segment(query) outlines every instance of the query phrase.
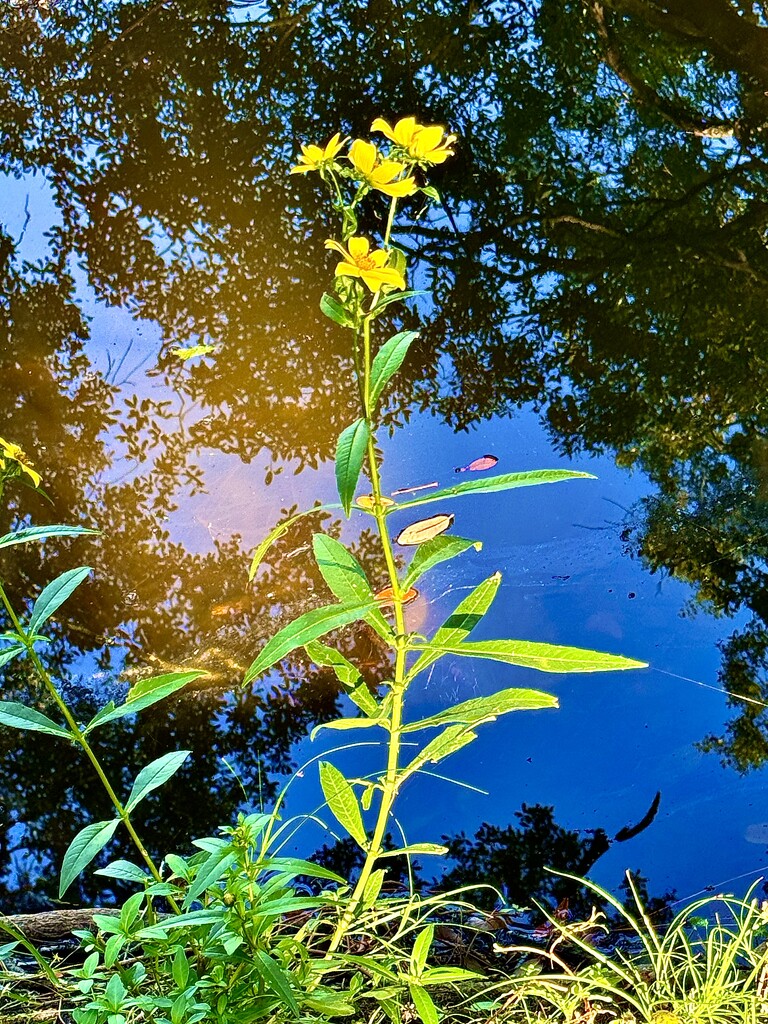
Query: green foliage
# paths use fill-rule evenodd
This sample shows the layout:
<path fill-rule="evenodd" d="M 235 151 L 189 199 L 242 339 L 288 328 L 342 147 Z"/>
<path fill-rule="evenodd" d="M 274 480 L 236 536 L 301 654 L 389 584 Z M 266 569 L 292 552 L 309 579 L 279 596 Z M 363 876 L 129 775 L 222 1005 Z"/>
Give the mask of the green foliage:
<path fill-rule="evenodd" d="M 339 437 L 336 452 L 336 478 L 339 495 L 345 514 L 349 516 L 354 495 L 371 435 L 368 421 L 362 417 L 345 429 Z"/>

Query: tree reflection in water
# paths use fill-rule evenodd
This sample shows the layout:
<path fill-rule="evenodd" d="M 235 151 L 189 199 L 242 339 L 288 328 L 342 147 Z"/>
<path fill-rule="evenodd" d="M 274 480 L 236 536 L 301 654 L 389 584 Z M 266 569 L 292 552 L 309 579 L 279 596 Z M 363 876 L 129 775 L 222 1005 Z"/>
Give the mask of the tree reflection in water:
<path fill-rule="evenodd" d="M 275 607 L 287 618 L 322 600 L 310 566 L 273 557 L 258 589 L 245 593 L 239 583 L 247 556 L 236 536 L 196 555 L 172 539 L 166 518 L 202 487 L 204 457 L 218 451 L 248 462 L 269 451 L 268 477 L 325 461 L 352 411 L 346 338 L 318 312 L 317 256 L 329 231 L 313 189 L 285 174 L 298 139 L 326 139 L 340 125 L 351 134 L 367 131 L 374 116 L 413 111 L 424 121 L 448 123 L 460 138 L 459 156 L 440 187 L 445 203 L 397 242 L 422 253 L 418 282 L 434 291 L 434 303 L 406 314 L 407 326 L 422 328 L 421 352 L 405 366 L 386 414 L 390 428 L 425 407 L 457 429 L 533 402 L 560 452 L 612 452 L 621 465 L 642 467 L 656 488 L 626 524 L 626 547 L 650 567 L 687 581 L 706 610 L 749 618 L 722 646 L 721 684 L 733 694 L 734 719 L 703 743 L 741 771 L 764 764 L 768 752 L 766 457 L 768 370 L 765 318 L 768 278 L 765 129 L 768 122 L 768 23 L 763 5 L 675 0 L 544 0 L 503 5 L 340 0 L 315 5 L 127 2 L 90 5 L 74 0 L 43 18 L 5 5 L 0 13 L 0 170 L 11 176 L 43 174 L 55 211 L 54 225 L 32 256 L 28 239 L 0 230 L 0 433 L 39 453 L 51 504 L 28 498 L 4 512 L 3 529 L 16 517 L 96 524 L 104 531 L 97 541 L 46 546 L 45 558 L 17 549 L 1 565 L 18 602 L 79 557 L 96 568 L 85 598 L 69 608 L 50 658 L 75 687 L 94 662 L 108 689 L 124 669 L 186 662 L 216 647 L 222 694 L 273 624 Z M 177 782 L 202 795 L 194 813 L 199 831 L 227 817 L 240 795 L 230 780 L 218 787 L 217 740 L 225 731 L 249 787 L 259 764 L 267 781 L 289 768 L 291 743 L 311 724 L 334 714 L 335 693 L 298 661 L 281 670 L 297 697 L 288 715 L 265 687 L 224 699 L 217 688 L 154 718 L 147 732 L 125 733 L 104 756 L 119 770 L 125 747 L 142 762 L 176 740 L 195 749 L 194 768 Z M 4 732 L 0 738 L 10 767 L 0 798 L 10 820 L 29 822 L 25 844 L 44 862 L 58 857 L 69 836 L 55 837 L 49 807 L 68 806 L 71 832 L 101 799 L 55 749 L 38 740 L 29 749 Z M 104 355 L 109 338 L 86 314 L 90 297 L 157 328 L 159 341 L 147 387 L 122 386 Z M 171 350 L 200 342 L 215 344 L 217 357 L 189 368 Z M 28 787 L 24 768 L 42 757 L 54 781 Z M 274 554 L 285 557 L 308 542 L 310 526 L 297 529 Z M 6 669 L 7 687 L 21 694 L 28 680 Z M 147 828 L 160 844 L 160 812 Z"/>

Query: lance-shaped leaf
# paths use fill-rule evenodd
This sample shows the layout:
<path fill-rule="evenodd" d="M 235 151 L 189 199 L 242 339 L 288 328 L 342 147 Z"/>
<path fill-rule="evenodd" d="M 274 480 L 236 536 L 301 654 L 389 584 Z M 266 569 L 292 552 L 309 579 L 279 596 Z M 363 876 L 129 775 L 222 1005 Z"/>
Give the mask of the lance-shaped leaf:
<path fill-rule="evenodd" d="M 324 505 L 318 505 L 312 508 L 296 514 L 277 524 L 257 547 L 254 553 L 249 570 L 249 580 L 253 579 L 269 548 L 289 530 L 293 525 L 304 517 L 326 511 L 336 510 L 342 507 L 337 504 L 328 504 Z"/>
<path fill-rule="evenodd" d="M 551 673 L 601 672 L 645 668 L 647 663 L 624 657 L 585 649 L 519 640 L 491 640 L 476 642 L 437 644 L 441 653 L 482 658 Z M 435 648 L 431 642 L 425 649 L 430 655 L 435 654 Z"/>
<path fill-rule="evenodd" d="M 414 943 L 410 959 L 411 973 L 419 977 L 426 966 L 428 955 L 434 939 L 435 929 L 433 923 L 425 927 L 419 934 Z"/>
<path fill-rule="evenodd" d="M 448 848 L 438 844 L 424 842 L 411 844 L 400 848 L 385 851 L 380 854 L 380 858 L 391 857 L 407 854 L 408 855 L 431 855 L 442 856 L 448 853 Z"/>
<path fill-rule="evenodd" d="M 149 874 L 144 870 L 131 862 L 123 859 L 112 862 L 104 868 L 96 869 L 94 874 L 115 879 L 143 884 L 151 881 Z"/>
<path fill-rule="evenodd" d="M 70 885 L 80 873 L 107 844 L 114 834 L 121 819 L 111 819 L 113 820 L 94 823 L 83 828 L 73 839 L 65 854 L 62 865 L 59 890 L 59 897 L 62 897 Z"/>
<path fill-rule="evenodd" d="M 380 397 L 389 381 L 401 366 L 409 347 L 418 336 L 418 332 L 412 331 L 404 331 L 395 335 L 383 344 L 374 358 L 371 368 L 369 413 L 373 413 Z"/>
<path fill-rule="evenodd" d="M 79 567 L 65 572 L 46 586 L 37 599 L 34 604 L 27 631 L 31 634 L 36 632 L 39 628 L 67 599 L 91 572 L 91 567 Z"/>
<path fill-rule="evenodd" d="M 365 717 L 359 718 L 343 718 L 319 724 L 314 727 L 310 734 L 310 740 L 313 741 L 321 730 L 326 729 L 341 731 L 346 731 L 371 728 L 377 726 L 385 730 L 389 727 L 387 721 L 383 719 L 377 719 Z"/>
<path fill-rule="evenodd" d="M 177 692 L 188 683 L 208 673 L 202 670 L 193 670 L 188 672 L 170 673 L 140 681 L 131 688 L 124 704 L 116 707 L 111 701 L 95 715 L 85 729 L 86 733 L 104 724 L 124 717 L 142 710 Z"/>
<path fill-rule="evenodd" d="M 377 303 L 372 312 L 377 315 L 387 306 L 394 302 L 400 302 L 410 298 L 428 293 L 424 290 L 415 290 L 411 289 L 392 293 L 380 298 Z"/>
<path fill-rule="evenodd" d="M 284 970 L 266 951 L 259 949 L 251 961 L 253 967 L 262 978 L 266 985 L 267 991 L 279 998 L 282 1007 L 287 1007 L 295 1018 L 300 1016 L 300 1009 L 291 985 L 291 975 Z"/>
<path fill-rule="evenodd" d="M 364 418 L 360 418 L 344 430 L 339 437 L 336 450 L 335 465 L 337 488 L 344 512 L 349 517 L 352 503 L 365 456 L 370 435 L 370 430 L 367 422 Z"/>
<path fill-rule="evenodd" d="M 23 653 L 27 650 L 21 643 L 13 643 L 7 647 L 0 649 L 0 667 L 4 666 Z"/>
<path fill-rule="evenodd" d="M 131 793 L 126 804 L 126 811 L 130 812 L 152 791 L 158 788 L 166 781 L 176 773 L 190 755 L 192 751 L 182 750 L 168 753 L 155 760 L 140 771 L 133 785 Z"/>
<path fill-rule="evenodd" d="M 331 762 L 320 762 L 319 769 L 321 786 L 329 808 L 341 825 L 348 833 L 363 849 L 367 849 L 368 840 L 363 823 L 360 807 L 352 787 L 340 771 Z"/>
<path fill-rule="evenodd" d="M 215 883 L 226 874 L 229 869 L 237 860 L 237 854 L 232 852 L 226 845 L 213 851 L 199 868 L 194 879 L 187 892 L 183 904 L 185 908 L 190 906 L 204 891 Z"/>
<path fill-rule="evenodd" d="M 451 725 L 427 744 L 423 749 L 402 771 L 401 778 L 404 780 L 428 763 L 437 763 L 470 743 L 478 736 L 464 725 Z"/>
<path fill-rule="evenodd" d="M 407 569 L 402 585 L 403 589 L 407 590 L 427 571 L 441 562 L 451 559 L 472 547 L 477 551 L 482 550 L 482 542 L 454 536 L 438 536 L 418 547 L 412 560 Z"/>
<path fill-rule="evenodd" d="M 305 644 L 305 649 L 309 657 L 319 666 L 332 668 L 349 698 L 369 717 L 377 717 L 379 712 L 379 706 L 378 702 L 365 683 L 360 672 L 346 657 L 336 650 L 317 641 Z"/>
<path fill-rule="evenodd" d="M 343 604 L 348 605 L 376 602 L 364 571 L 357 559 L 337 540 L 325 534 L 314 534 L 313 539 L 313 550 L 320 572 L 333 594 Z M 393 631 L 377 606 L 372 612 L 365 616 L 365 621 L 386 641 L 393 639 Z"/>
<path fill-rule="evenodd" d="M 497 572 L 477 586 L 460 604 L 436 632 L 427 645 L 418 649 L 424 651 L 409 672 L 409 678 L 413 678 L 442 656 L 448 648 L 461 643 L 487 612 L 495 596 L 501 581 L 501 574 Z"/>
<path fill-rule="evenodd" d="M 244 678 L 244 685 L 283 659 L 286 655 L 333 630 L 354 621 L 362 619 L 371 611 L 373 606 L 369 603 L 350 606 L 332 605 L 310 611 L 299 617 L 281 630 L 269 641 L 247 671 Z"/>
<path fill-rule="evenodd" d="M 440 1024 L 440 1015 L 434 1002 L 426 989 L 414 981 L 409 981 L 408 986 L 410 995 L 416 1009 L 419 1018 L 422 1024 Z"/>
<path fill-rule="evenodd" d="M 466 481 L 445 489 L 427 494 L 398 504 L 395 509 L 388 509 L 387 513 L 428 503 L 480 492 L 487 493 L 543 484 L 560 482 L 575 479 L 595 479 L 594 475 L 583 472 L 564 470 L 536 470 L 506 474 L 480 479 Z"/>
<path fill-rule="evenodd" d="M 57 525 L 41 526 L 24 528 L 0 537 L 0 548 L 15 545 L 42 541 L 50 537 L 63 536 L 98 535 L 101 531 L 83 527 L 58 524 Z"/>
<path fill-rule="evenodd" d="M 66 729 L 57 725 L 42 713 L 19 702 L 1 702 L 0 707 L 0 724 L 19 729 L 44 733 L 67 739 L 72 739 L 70 732 Z"/>
<path fill-rule="evenodd" d="M 499 716 L 515 711 L 558 707 L 558 699 L 552 695 L 537 690 L 521 688 L 509 688 L 484 697 L 470 699 L 435 715 L 408 725 L 402 731 L 411 732 L 457 723 L 462 725 L 475 727 L 483 723 L 493 721 Z"/>
<path fill-rule="evenodd" d="M 363 909 L 369 909 L 375 904 L 380 894 L 386 873 L 384 869 L 377 869 L 370 874 L 363 891 L 361 903 Z"/>

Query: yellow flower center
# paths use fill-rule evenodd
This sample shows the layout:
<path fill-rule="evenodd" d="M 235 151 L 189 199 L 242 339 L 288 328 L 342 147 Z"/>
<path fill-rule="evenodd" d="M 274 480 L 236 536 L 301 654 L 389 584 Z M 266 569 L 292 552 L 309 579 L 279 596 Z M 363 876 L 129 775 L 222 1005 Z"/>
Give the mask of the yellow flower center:
<path fill-rule="evenodd" d="M 357 255 L 353 257 L 356 266 L 362 270 L 372 270 L 376 269 L 376 264 L 370 255 Z"/>
<path fill-rule="evenodd" d="M 9 444 L 6 453 L 7 457 L 15 461 L 22 463 L 27 463 L 27 456 L 20 446 L 13 444 Z"/>

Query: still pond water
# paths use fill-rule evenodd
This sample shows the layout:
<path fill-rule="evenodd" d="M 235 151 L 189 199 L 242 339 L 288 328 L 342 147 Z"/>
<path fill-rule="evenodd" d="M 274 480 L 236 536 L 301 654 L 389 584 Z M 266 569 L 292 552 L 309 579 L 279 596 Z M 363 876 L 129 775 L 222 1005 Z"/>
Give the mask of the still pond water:
<path fill-rule="evenodd" d="M 432 631 L 465 591 L 497 569 L 504 575 L 500 594 L 478 637 L 509 636 L 596 648 L 648 661 L 645 672 L 546 678 L 488 663 L 443 661 L 413 693 L 413 714 L 519 683 L 556 691 L 562 709 L 499 720 L 448 765 L 451 781 L 415 780 L 404 793 L 398 815 L 411 841 L 454 837 L 452 871 L 505 885 L 519 903 L 543 887 L 544 864 L 582 871 L 615 888 L 628 868 L 641 871 L 653 896 L 745 887 L 768 869 L 768 567 L 768 224 L 766 143 L 768 27 L 760 15 L 669 13 L 677 4 L 514 4 L 321 1 L 315 4 L 62 2 L 51 12 L 0 10 L 0 315 L 0 435 L 23 445 L 42 472 L 50 503 L 17 489 L 1 513 L 3 531 L 22 519 L 97 525 L 101 536 L 6 554 L 1 567 L 18 604 L 73 564 L 93 565 L 93 578 L 66 607 L 47 656 L 82 718 L 139 678 L 187 665 L 208 668 L 209 679 L 182 699 L 104 734 L 103 759 L 125 786 L 149 760 L 175 747 L 194 751 L 188 767 L 145 807 L 142 833 L 155 851 L 176 850 L 273 794 L 280 781 L 332 743 L 307 740 L 312 726 L 345 710 L 332 679 L 297 655 L 244 691 L 243 672 L 278 626 L 329 598 L 311 558 L 312 520 L 282 538 L 253 586 L 247 585 L 248 554 L 289 509 L 336 498 L 332 457 L 337 434 L 357 416 L 347 335 L 321 316 L 317 304 L 333 270 L 322 243 L 334 230 L 314 181 L 286 175 L 299 141 L 326 141 L 335 130 L 366 135 L 373 117 L 411 113 L 458 133 L 457 157 L 436 174 L 445 207 L 417 218 L 397 242 L 418 257 L 417 286 L 431 290 L 396 322 L 422 331 L 395 386 L 381 433 L 385 490 L 454 479 L 454 468 L 493 452 L 500 471 L 563 467 L 589 471 L 598 479 L 456 502 L 456 533 L 483 541 L 483 549 L 437 571 L 409 611 L 409 629 Z M 45 736 L 0 732 L 0 909 L 43 907 L 55 889 L 55 869 L 77 828 L 110 812 L 78 756 Z M 322 522 L 353 547 L 374 581 L 383 574 L 372 538 L 354 518 Z M 372 682 L 386 671 L 382 652 L 364 627 L 345 634 L 346 648 Z M 322 802 L 314 765 L 293 788 L 289 812 L 312 811 Z M 16 700 L 40 701 L 25 667 L 3 668 L 3 693 Z M 372 749 L 334 756 L 346 772 L 373 771 L 382 753 Z M 212 343 L 216 354 L 184 365 L 173 348 Z M 304 856 L 333 838 L 309 827 L 294 842 Z M 89 901 L 100 888 L 87 876 L 79 896 Z"/>

